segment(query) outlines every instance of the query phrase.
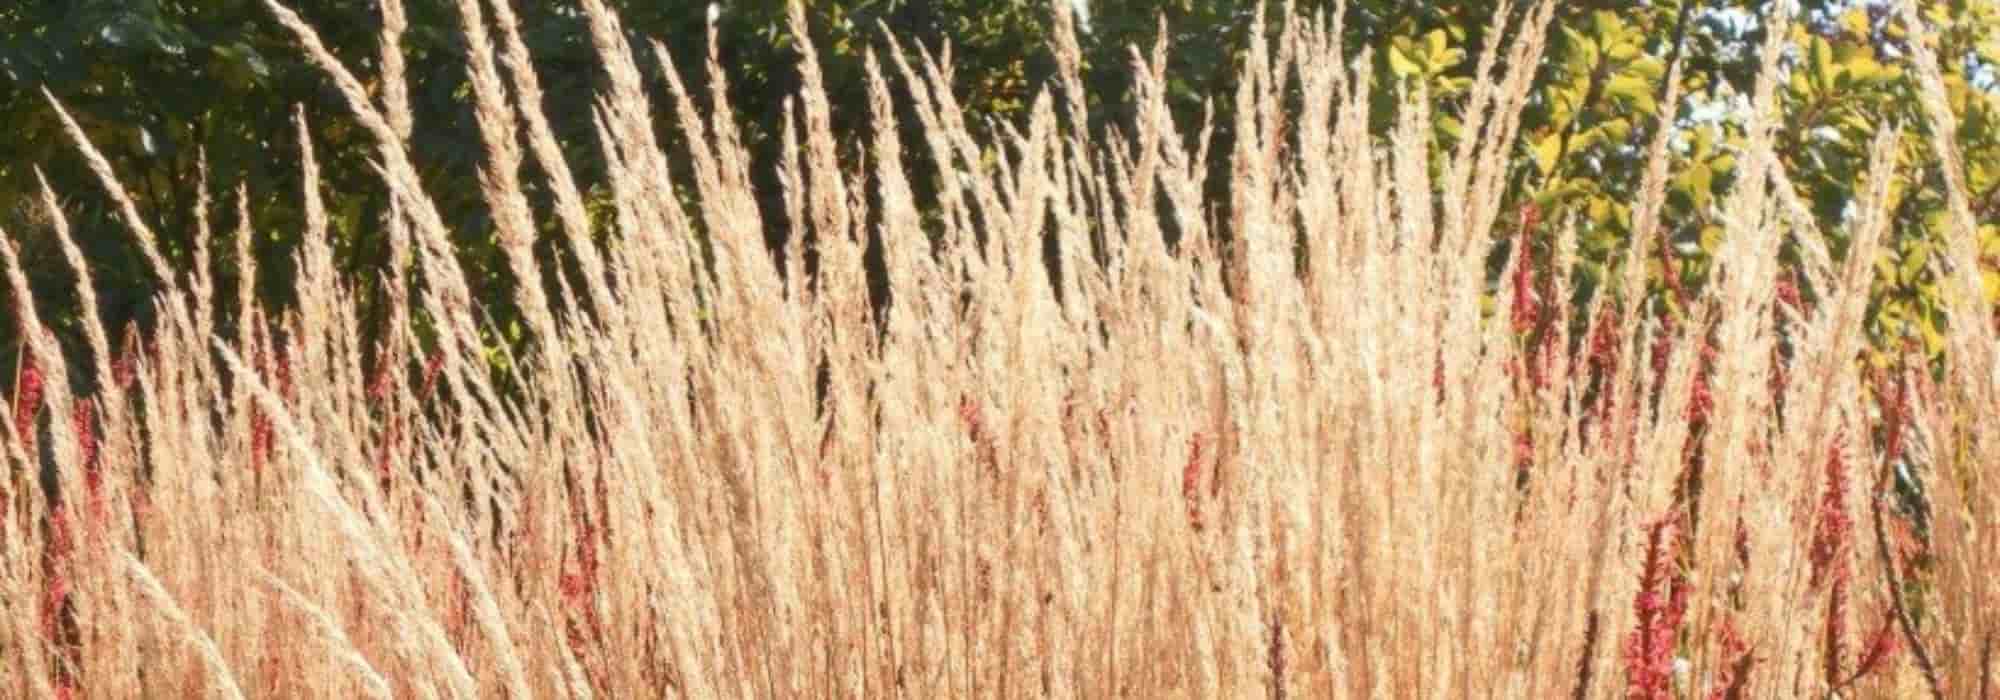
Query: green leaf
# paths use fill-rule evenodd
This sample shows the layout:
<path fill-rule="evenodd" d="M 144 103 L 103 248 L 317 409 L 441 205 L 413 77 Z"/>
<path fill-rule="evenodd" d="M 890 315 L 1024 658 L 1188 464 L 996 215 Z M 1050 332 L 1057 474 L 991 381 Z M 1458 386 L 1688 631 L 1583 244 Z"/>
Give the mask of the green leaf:
<path fill-rule="evenodd" d="M 1706 207 L 1712 196 L 1712 188 L 1713 170 L 1706 164 L 1696 164 L 1690 167 L 1677 177 L 1677 184 L 1697 207 Z"/>
<path fill-rule="evenodd" d="M 1841 16 L 1839 22 L 1843 30 L 1848 34 L 1859 37 L 1867 37 L 1870 33 L 1870 21 L 1865 9 L 1857 7 L 1844 12 Z"/>
<path fill-rule="evenodd" d="M 1811 47 L 1811 56 L 1813 68 L 1813 78 L 1816 85 L 1823 90 L 1828 89 L 1835 85 L 1836 69 L 1833 59 L 1831 47 L 1824 38 L 1814 36 Z"/>
<path fill-rule="evenodd" d="M 1718 248 L 1725 234 L 1723 227 L 1710 223 L 1702 228 L 1699 235 L 1699 245 L 1702 251 L 1712 253 Z"/>
<path fill-rule="evenodd" d="M 1440 132 L 1450 138 L 1459 138 L 1463 130 L 1463 124 L 1461 120 L 1451 115 L 1440 115 L 1437 120 L 1437 127 Z"/>
<path fill-rule="evenodd" d="M 1392 73 L 1398 78 L 1408 78 L 1422 73 L 1422 69 L 1415 61 L 1405 54 L 1403 49 L 1399 46 L 1392 45 L 1387 53 L 1388 62 Z"/>
<path fill-rule="evenodd" d="M 1623 142 L 1630 137 L 1631 125 L 1626 118 L 1614 118 L 1599 126 L 1608 140 L 1615 142 Z"/>
<path fill-rule="evenodd" d="M 1592 223 L 1600 226 L 1609 222 L 1614 214 L 1613 205 L 1610 199 L 1603 197 L 1594 197 L 1587 203 L 1586 212 Z"/>
<path fill-rule="evenodd" d="M 1534 201 L 1537 206 L 1545 210 L 1552 209 L 1579 196 L 1589 193 L 1591 189 L 1587 181 L 1578 179 L 1571 179 L 1563 182 L 1558 186 L 1547 189 L 1535 195 Z"/>
<path fill-rule="evenodd" d="M 1904 256 L 1898 271 L 1900 281 L 1906 284 L 1911 284 L 1915 283 L 1929 262 L 1930 250 L 1930 245 L 1923 241 L 1916 241 L 1911 243 Z"/>
<path fill-rule="evenodd" d="M 1552 132 L 1532 145 L 1532 153 L 1539 171 L 1545 176 L 1551 173 L 1559 156 L 1560 142 L 1560 135 Z"/>
<path fill-rule="evenodd" d="M 1866 55 L 1859 55 L 1845 63 L 1845 72 L 1850 75 L 1853 81 L 1867 87 L 1878 87 L 1896 80 L 1902 75 L 1900 69 L 1887 66 Z"/>
<path fill-rule="evenodd" d="M 1592 14 L 1593 30 L 1598 40 L 1606 45 L 1610 45 L 1625 42 L 1619 41 L 1626 33 L 1622 22 L 1616 13 L 1608 10 L 1598 10 Z"/>
<path fill-rule="evenodd" d="M 1573 59 L 1582 67 L 1582 72 L 1587 71 L 1589 67 L 1595 64 L 1600 51 L 1599 45 L 1595 40 L 1580 33 L 1565 24 L 1559 27 L 1567 42 L 1577 50 Z"/>
<path fill-rule="evenodd" d="M 1633 61 L 1626 66 L 1626 70 L 1644 80 L 1656 82 L 1664 78 L 1666 71 L 1664 63 L 1658 58 L 1648 56 Z"/>
<path fill-rule="evenodd" d="M 1629 74 L 1620 74 L 1611 78 L 1605 85 L 1606 93 L 1612 97 L 1625 100 L 1644 113 L 1651 114 L 1657 109 L 1652 92 L 1652 83 L 1638 76 Z"/>
<path fill-rule="evenodd" d="M 1924 343 L 1927 353 L 1934 355 L 1943 351 L 1946 345 L 1946 340 L 1940 331 L 1932 323 L 1920 322 L 1915 324 L 1920 333 Z"/>

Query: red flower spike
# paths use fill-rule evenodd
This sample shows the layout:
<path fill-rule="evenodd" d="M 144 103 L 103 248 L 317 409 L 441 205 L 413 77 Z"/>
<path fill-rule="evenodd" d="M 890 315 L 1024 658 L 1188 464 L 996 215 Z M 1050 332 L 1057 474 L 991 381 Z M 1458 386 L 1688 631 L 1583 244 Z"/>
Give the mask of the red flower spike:
<path fill-rule="evenodd" d="M 1706 700 L 1739 700 L 1745 691 L 1750 664 L 1754 661 L 1748 644 L 1737 629 L 1731 617 L 1724 617 L 1718 626 L 1716 637 L 1721 648 L 1719 672 L 1711 689 L 1705 696 Z"/>
<path fill-rule="evenodd" d="M 1847 683 L 1852 684 L 1871 673 L 1884 667 L 1902 649 L 1902 638 L 1896 633 L 1893 614 L 1885 614 L 1881 624 L 1869 637 L 1852 678 Z"/>
<path fill-rule="evenodd" d="M 1637 624 L 1627 641 L 1624 655 L 1627 675 L 1627 699 L 1632 700 L 1671 700 L 1674 650 L 1680 624 L 1685 613 L 1690 589 L 1685 575 L 1678 571 L 1674 563 L 1680 535 L 1677 517 L 1670 515 L 1657 520 L 1650 528 L 1640 588 L 1634 602 Z"/>
<path fill-rule="evenodd" d="M 13 410 L 15 422 L 14 429 L 17 437 L 31 453 L 36 442 L 35 420 L 41 406 L 44 389 L 42 374 L 32 353 L 24 352 L 18 379 Z"/>
<path fill-rule="evenodd" d="M 1203 530 L 1204 525 L 1201 512 L 1199 483 L 1201 475 L 1201 469 L 1205 448 L 1205 435 L 1198 431 L 1189 440 L 1189 455 L 1183 469 L 1183 480 L 1182 489 L 1190 525 L 1197 531 Z"/>
<path fill-rule="evenodd" d="M 94 405 L 91 400 L 81 400 L 74 405 L 72 416 L 72 427 L 77 437 L 84 471 L 89 513 L 89 526 L 93 532 L 106 520 L 103 487 L 103 476 L 99 457 L 100 447 L 97 435 Z"/>

